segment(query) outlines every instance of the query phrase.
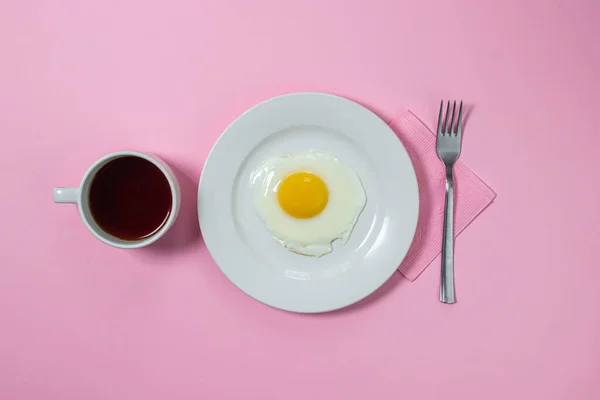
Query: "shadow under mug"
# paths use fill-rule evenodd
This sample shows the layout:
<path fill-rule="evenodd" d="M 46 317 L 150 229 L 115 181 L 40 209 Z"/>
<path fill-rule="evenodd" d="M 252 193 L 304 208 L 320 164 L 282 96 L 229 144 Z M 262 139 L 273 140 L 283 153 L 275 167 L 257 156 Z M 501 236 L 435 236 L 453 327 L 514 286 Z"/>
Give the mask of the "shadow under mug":
<path fill-rule="evenodd" d="M 127 249 L 144 247 L 153 243 L 162 237 L 173 225 L 179 212 L 181 201 L 181 196 L 179 184 L 175 175 L 171 169 L 164 161 L 157 157 L 138 152 L 130 151 L 122 151 L 109 154 L 96 161 L 87 171 L 81 181 L 79 187 L 59 187 L 54 189 L 53 194 L 53 199 L 55 203 L 70 203 L 77 204 L 80 215 L 84 223 L 96 238 L 107 244 L 118 248 Z M 93 217 L 90 209 L 89 198 L 90 189 L 98 171 L 107 164 L 121 157 L 139 157 L 148 161 L 155 165 L 163 174 L 166 178 L 170 186 L 172 198 L 171 209 L 168 218 L 161 228 L 150 236 L 137 240 L 124 240 L 116 237 L 104 231 L 96 222 Z"/>

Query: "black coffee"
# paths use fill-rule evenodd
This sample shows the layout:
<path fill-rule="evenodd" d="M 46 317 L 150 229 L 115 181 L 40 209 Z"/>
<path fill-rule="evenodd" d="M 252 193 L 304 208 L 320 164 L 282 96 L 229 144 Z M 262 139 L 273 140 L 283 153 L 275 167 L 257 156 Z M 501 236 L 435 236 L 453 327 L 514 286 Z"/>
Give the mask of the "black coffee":
<path fill-rule="evenodd" d="M 134 241 L 149 237 L 159 230 L 166 223 L 172 208 L 172 195 L 168 180 L 159 168 L 149 161 L 135 156 L 124 156 L 111 161 L 101 168 L 94 177 L 89 194 L 89 204 L 92 216 L 100 228 L 111 235 L 123 240 Z"/>

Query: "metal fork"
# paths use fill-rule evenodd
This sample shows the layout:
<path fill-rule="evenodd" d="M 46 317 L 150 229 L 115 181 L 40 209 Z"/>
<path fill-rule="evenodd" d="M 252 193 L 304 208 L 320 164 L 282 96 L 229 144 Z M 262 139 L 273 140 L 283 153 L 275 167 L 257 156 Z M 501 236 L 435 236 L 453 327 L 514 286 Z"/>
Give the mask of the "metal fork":
<path fill-rule="evenodd" d="M 443 239 L 442 248 L 442 257 L 440 291 L 440 301 L 444 303 L 451 304 L 455 303 L 454 266 L 453 260 L 454 240 L 454 196 L 453 167 L 461 152 L 462 124 L 462 100 L 460 103 L 457 121 L 455 121 L 456 101 L 454 101 L 450 121 L 448 121 L 450 113 L 450 101 L 448 103 L 444 120 L 443 117 L 444 100 L 441 101 L 437 130 L 436 151 L 438 156 L 445 166 L 446 174 L 446 186 Z"/>

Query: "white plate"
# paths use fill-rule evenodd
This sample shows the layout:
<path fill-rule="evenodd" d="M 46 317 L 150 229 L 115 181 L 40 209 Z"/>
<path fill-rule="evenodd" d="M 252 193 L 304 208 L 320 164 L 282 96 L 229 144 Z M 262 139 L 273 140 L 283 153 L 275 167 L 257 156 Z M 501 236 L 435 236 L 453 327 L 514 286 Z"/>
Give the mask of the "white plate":
<path fill-rule="evenodd" d="M 359 104 L 337 96 L 318 93 L 297 93 L 277 97 L 259 104 L 238 117 L 224 132 L 214 146 L 203 169 L 199 187 L 198 208 L 200 225 L 205 243 L 215 262 L 232 283 L 251 297 L 272 307 L 295 312 L 323 312 L 342 308 L 358 301 L 375 291 L 393 274 L 407 253 L 415 232 L 418 216 L 418 187 L 413 166 L 403 145 L 388 125 L 373 113 Z M 323 149 L 354 169 L 361 179 L 367 194 L 367 203 L 347 244 L 334 242 L 334 252 L 319 258 L 300 256 L 289 251 L 274 241 L 255 211 L 249 184 L 249 174 L 265 157 L 306 150 L 312 148 Z"/>

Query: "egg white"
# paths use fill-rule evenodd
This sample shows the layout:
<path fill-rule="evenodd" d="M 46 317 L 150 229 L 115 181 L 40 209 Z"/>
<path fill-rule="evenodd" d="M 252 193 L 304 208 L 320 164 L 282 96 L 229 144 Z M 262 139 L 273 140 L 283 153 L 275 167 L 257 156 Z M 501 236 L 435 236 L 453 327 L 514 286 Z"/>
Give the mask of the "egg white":
<path fill-rule="evenodd" d="M 366 193 L 360 179 L 354 170 L 342 163 L 335 157 L 321 150 L 313 149 L 303 152 L 269 157 L 253 170 L 250 177 L 250 187 L 253 192 L 254 204 L 257 213 L 275 240 L 293 252 L 310 256 L 320 256 L 330 253 L 333 249 L 332 242 L 338 239 L 346 243 L 367 201 Z M 279 205 L 277 194 L 278 186 L 285 177 L 297 172 L 309 172 L 323 180 L 328 190 L 328 203 L 322 212 L 314 217 L 306 219 L 298 219 L 287 214 Z"/>

